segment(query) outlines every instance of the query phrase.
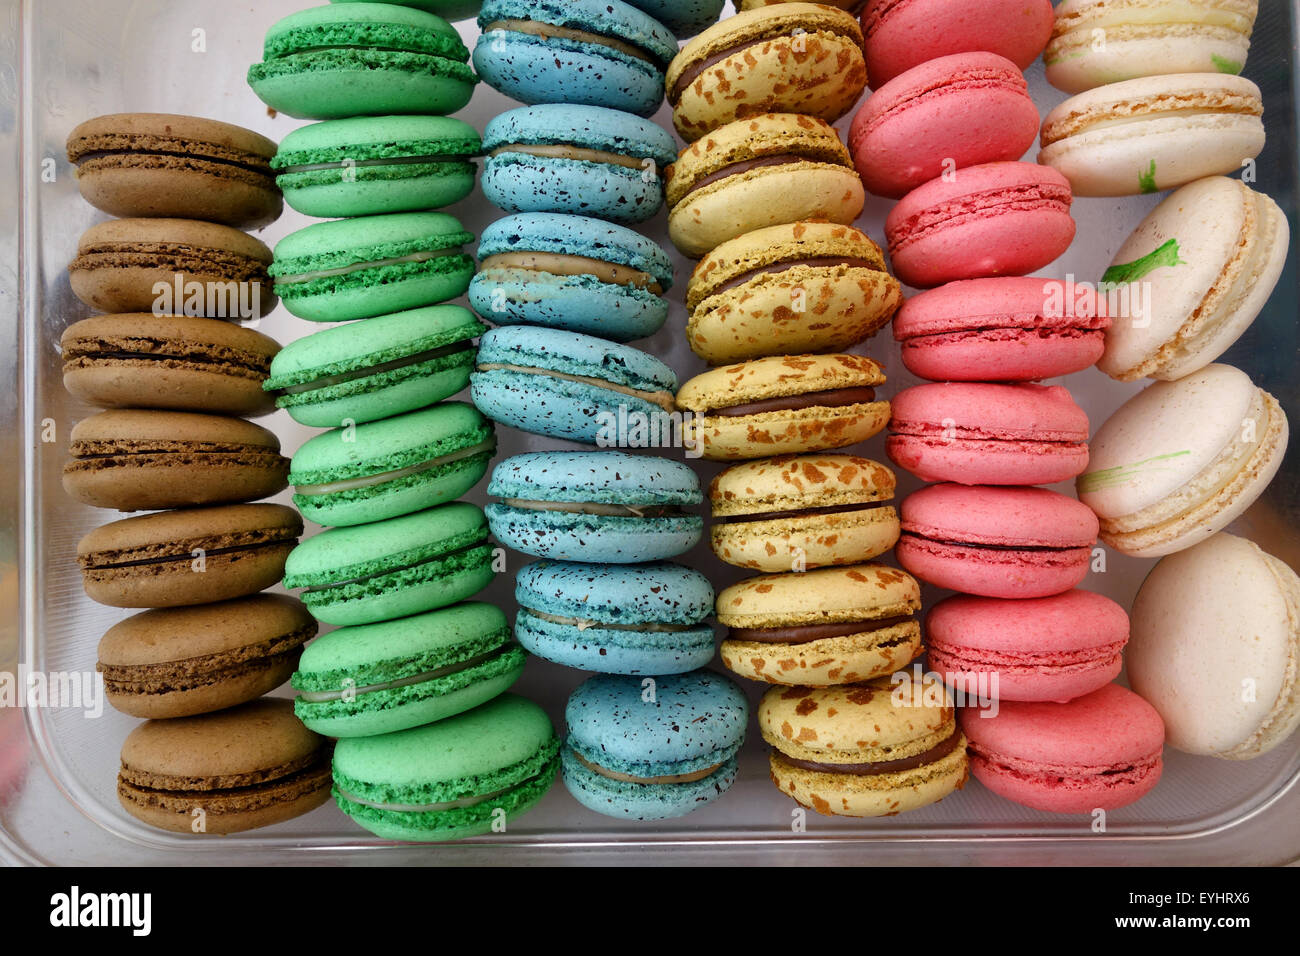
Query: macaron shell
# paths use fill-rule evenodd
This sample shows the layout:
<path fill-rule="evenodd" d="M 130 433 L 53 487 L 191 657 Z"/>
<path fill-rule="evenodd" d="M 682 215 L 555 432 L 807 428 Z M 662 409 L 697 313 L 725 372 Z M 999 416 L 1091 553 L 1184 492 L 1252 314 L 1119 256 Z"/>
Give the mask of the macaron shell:
<path fill-rule="evenodd" d="M 718 559 L 734 566 L 768 573 L 862 563 L 885 553 L 896 544 L 899 533 L 898 515 L 894 508 L 886 506 L 863 511 L 764 520 L 761 514 L 748 521 L 733 520 L 726 523 L 714 523 L 710 530 L 710 545 Z"/>
<path fill-rule="evenodd" d="M 738 758 L 733 756 L 726 760 L 712 773 L 696 782 L 671 784 L 645 784 L 615 780 L 596 773 L 581 763 L 570 748 L 566 747 L 561 750 L 561 767 L 564 784 L 573 798 L 588 809 L 612 817 L 642 821 L 672 819 L 683 816 L 718 798 L 732 786 L 738 773 Z"/>
<path fill-rule="evenodd" d="M 726 0 L 633 0 L 628 0 L 631 4 L 653 17 L 680 37 L 692 37 L 717 21 Z"/>
<path fill-rule="evenodd" d="M 701 449 L 703 458 L 714 461 L 734 461 L 779 455 L 811 453 L 849 447 L 873 437 L 886 427 L 890 413 L 889 404 L 886 400 L 839 407 L 816 406 L 799 411 L 773 412 L 739 417 L 699 416 L 692 419 L 688 434 L 693 447 Z"/>
<path fill-rule="evenodd" d="M 483 269 L 472 279 L 468 289 L 469 301 L 475 310 L 495 325 L 538 325 L 576 333 L 598 336 L 621 343 L 649 337 L 662 328 L 668 317 L 669 307 L 667 300 L 644 289 L 605 282 L 592 275 L 557 276 L 533 270 Z"/>
<path fill-rule="evenodd" d="M 903 668 L 923 651 L 920 628 L 915 620 L 889 628 L 800 644 L 783 644 L 727 639 L 720 646 L 721 660 L 728 669 L 751 680 L 787 686 L 822 687 L 856 683 L 891 674 Z"/>

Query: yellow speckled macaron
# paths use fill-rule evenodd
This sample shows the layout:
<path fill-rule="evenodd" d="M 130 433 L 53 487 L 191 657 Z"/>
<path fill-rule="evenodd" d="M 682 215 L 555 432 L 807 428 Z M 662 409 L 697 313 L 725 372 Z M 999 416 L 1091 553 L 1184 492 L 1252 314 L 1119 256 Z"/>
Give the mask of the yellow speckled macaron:
<path fill-rule="evenodd" d="M 868 82 L 862 30 L 855 16 L 843 10 L 816 3 L 791 2 L 744 11 L 709 28 L 689 42 L 672 61 L 666 75 L 666 88 L 676 130 L 688 143 L 731 121 L 773 111 L 808 114 L 832 122 L 843 116 L 857 101 Z"/>
<path fill-rule="evenodd" d="M 708 488 L 714 522 L 711 531 L 711 548 L 722 561 L 739 567 L 765 572 L 798 571 L 866 562 L 892 548 L 899 538 L 900 526 L 896 508 L 891 504 L 896 484 L 895 474 L 882 464 L 854 455 L 780 456 L 732 466 L 716 476 Z"/>
<path fill-rule="evenodd" d="M 888 271 L 880 247 L 863 232 L 850 226 L 825 222 L 799 222 L 766 227 L 725 242 L 712 251 L 694 270 L 687 291 L 688 341 L 693 351 L 711 364 L 721 364 L 772 355 L 842 351 L 868 338 L 889 322 L 902 303 L 901 285 Z"/>
<path fill-rule="evenodd" d="M 746 678 L 783 685 L 828 686 L 858 682 L 893 673 L 922 653 L 920 626 L 913 616 L 920 607 L 920 585 L 907 573 L 884 565 L 865 564 L 842 568 L 826 568 L 794 574 L 772 574 L 746 579 L 722 591 L 716 599 L 716 616 L 730 631 L 720 647 L 723 664 Z"/>
<path fill-rule="evenodd" d="M 865 192 L 848 151 L 833 128 L 816 117 L 785 113 L 771 113 L 736 121 L 718 129 L 683 150 L 665 172 L 670 238 L 683 254 L 697 259 L 729 240 L 767 226 L 815 219 L 848 225 L 862 212 Z"/>
<path fill-rule="evenodd" d="M 762 738 L 771 745 L 770 772 L 774 784 L 801 804 L 823 814 L 859 817 L 890 816 L 932 804 L 964 786 L 969 774 L 966 741 L 956 722 L 951 698 L 941 683 L 931 678 L 913 682 L 910 678 L 900 683 L 884 677 L 865 684 L 826 688 L 772 688 L 763 696 L 757 712 Z"/>
<path fill-rule="evenodd" d="M 676 395 L 677 408 L 693 413 L 685 423 L 686 440 L 708 460 L 732 461 L 824 451 L 852 446 L 881 432 L 892 413 L 888 401 L 876 399 L 875 388 L 886 380 L 880 365 L 867 357 L 849 354 L 773 356 L 713 369 L 689 380 Z"/>

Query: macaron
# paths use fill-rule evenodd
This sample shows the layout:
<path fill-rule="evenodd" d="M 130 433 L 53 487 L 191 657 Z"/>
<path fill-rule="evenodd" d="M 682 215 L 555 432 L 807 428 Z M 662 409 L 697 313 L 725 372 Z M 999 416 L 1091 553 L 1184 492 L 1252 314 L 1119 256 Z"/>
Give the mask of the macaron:
<path fill-rule="evenodd" d="M 96 507 L 135 511 L 240 502 L 269 497 L 286 487 L 289 460 L 280 455 L 279 438 L 265 428 L 238 418 L 182 412 L 127 409 L 116 409 L 101 412 L 75 424 L 70 435 L 70 459 L 63 468 L 63 487 L 70 497 Z"/>
<path fill-rule="evenodd" d="M 603 106 L 647 117 L 655 113 L 663 99 L 664 71 L 678 50 L 676 39 L 667 27 L 633 6 L 618 0 L 541 0 L 485 0 L 478 18 L 480 34 L 473 53 L 473 65 L 479 76 L 493 88 L 525 104 L 552 103 Z"/>
<path fill-rule="evenodd" d="M 1273 396 L 1254 385 L 1244 371 L 1214 363 L 1175 382 L 1158 382 L 1131 398 L 1106 421 L 1093 437 L 1090 468 L 1076 480 L 1079 499 L 1100 517 L 1102 541 L 1119 552 L 1136 557 L 1158 557 L 1186 549 L 1212 536 L 1241 515 L 1261 494 L 1279 470 L 1290 438 L 1286 413 Z"/>
<path fill-rule="evenodd" d="M 414 212 L 320 222 L 291 233 L 276 244 L 274 262 L 269 271 L 287 310 L 294 315 L 312 321 L 333 322 L 372 317 L 435 304 L 464 294 L 474 270 L 474 260 L 462 248 L 474 239 L 453 216 L 437 212 Z"/>
<path fill-rule="evenodd" d="M 676 395 L 678 408 L 693 413 L 685 425 L 689 445 L 709 460 L 732 461 L 843 448 L 868 439 L 886 427 L 890 413 L 889 402 L 877 398 L 875 388 L 886 379 L 879 364 L 863 356 L 848 354 L 775 356 L 713 369 L 689 380 Z"/>
<path fill-rule="evenodd" d="M 642 10 L 657 20 L 680 37 L 691 37 L 716 22 L 722 10 L 725 0 L 629 0 L 632 6 Z"/>
<path fill-rule="evenodd" d="M 484 230 L 478 250 L 480 266 L 468 289 L 469 302 L 480 315 L 497 325 L 537 325 L 624 342 L 654 335 L 665 323 L 669 309 L 665 294 L 674 281 L 673 264 L 665 252 L 653 241 L 626 227 L 592 218 L 554 213 L 524 213 L 499 219 Z"/>
<path fill-rule="evenodd" d="M 703 496 L 696 473 L 683 462 L 652 456 L 606 450 L 569 452 L 557 451 L 524 453 L 497 463 L 486 491 L 502 501 L 487 505 L 485 511 L 494 538 L 515 550 L 542 558 L 621 564 L 669 559 L 690 550 L 702 538 L 703 518 L 687 509 L 702 504 Z"/>
<path fill-rule="evenodd" d="M 493 329 L 480 340 L 477 370 L 471 374 L 471 397 L 475 405 L 492 420 L 534 433 L 607 447 L 622 444 L 631 428 L 662 436 L 671 423 L 676 376 L 666 365 L 644 352 L 590 336 L 553 329 L 522 326 Z"/>
<path fill-rule="evenodd" d="M 713 611 L 714 591 L 707 578 L 697 570 L 666 562 L 621 565 L 541 560 L 522 567 L 517 575 L 515 594 L 519 609 L 515 622 L 515 638 L 534 655 L 562 665 L 600 673 L 643 675 L 681 674 L 709 664 L 714 655 L 713 630 L 707 619 Z"/>
<path fill-rule="evenodd" d="M 1033 277 L 998 277 L 951 282 L 907 299 L 893 320 L 893 337 L 900 343 L 903 363 L 915 376 L 936 381 L 973 381 L 1020 382 L 1052 378 L 1084 370 L 1097 362 L 1105 349 L 1105 332 L 1112 324 L 1105 301 L 1092 284 Z"/>
<path fill-rule="evenodd" d="M 655 678 L 651 695 L 641 679 L 601 674 L 588 679 L 571 694 L 564 712 L 568 731 L 561 753 L 563 783 L 574 798 L 590 810 L 620 819 L 655 820 L 681 817 L 714 800 L 729 789 L 737 776 L 739 751 L 744 739 L 750 707 L 741 689 L 724 676 L 705 671 Z"/>
<path fill-rule="evenodd" d="M 294 717 L 290 701 L 266 698 L 212 714 L 149 721 L 136 727 L 123 742 L 117 795 L 124 811 L 154 828 L 181 833 L 230 834 L 279 823 L 309 812 L 329 800 L 330 742 L 307 729 Z"/>
<path fill-rule="evenodd" d="M 953 53 L 919 65 L 877 88 L 854 117 L 849 134 L 849 145 L 865 188 L 873 194 L 896 199 L 948 171 L 985 163 L 1019 160 L 1039 136 L 1039 115 L 1019 66 L 994 52 Z"/>
<path fill-rule="evenodd" d="M 551 212 L 590 216 L 622 223 L 639 223 L 657 214 L 663 203 L 663 170 L 675 159 L 677 150 L 671 134 L 652 122 L 632 114 L 603 107 L 568 104 L 546 104 L 510 110 L 495 117 L 486 126 L 482 143 L 485 156 L 482 189 L 488 200 L 508 212 Z"/>
<path fill-rule="evenodd" d="M 1047 489 L 1023 487 L 981 487 L 945 483 L 925 487 L 904 498 L 901 508 L 901 535 L 895 551 L 899 563 L 917 577 L 936 586 L 988 597 L 1020 599 L 1046 597 L 1075 588 L 1087 575 L 1098 528 L 1095 514 L 1079 501 Z"/>
<path fill-rule="evenodd" d="M 499 832 L 540 800 L 557 776 L 560 741 L 544 711 L 531 701 L 508 692 L 475 709 L 425 726 L 374 736 L 342 739 L 335 748 L 333 763 L 333 796 L 340 809 L 362 827 L 385 840 L 428 842 L 452 840 Z"/>
<path fill-rule="evenodd" d="M 951 54 L 982 51 L 1000 54 L 1024 71 L 1034 62 L 1047 44 L 1053 30 L 1054 18 L 1051 0 L 969 0 L 958 5 L 947 0 L 867 0 L 860 16 L 866 43 L 867 66 L 872 88 L 877 89 L 919 64 Z"/>
<path fill-rule="evenodd" d="M 964 708 L 960 716 L 961 727 L 968 740 L 972 773 L 981 784 L 1000 796 L 1030 808 L 1059 813 L 1092 814 L 1099 810 L 1111 811 L 1127 806 L 1146 795 L 1160 781 L 1165 728 L 1157 711 L 1141 697 L 1116 683 L 1065 703 L 1000 701 L 996 715 L 978 708 Z"/>
<path fill-rule="evenodd" d="M 848 455 L 783 456 L 734 465 L 719 473 L 708 486 L 713 520 L 709 543 L 718 559 L 738 567 L 770 573 L 863 563 L 888 551 L 896 543 L 900 529 L 897 511 L 891 503 L 895 488 L 895 475 L 887 468 L 869 459 Z"/>
<path fill-rule="evenodd" d="M 271 164 L 286 202 L 299 213 L 320 218 L 336 218 L 434 209 L 448 206 L 468 196 L 473 189 L 482 145 L 478 131 L 460 119 L 438 116 L 393 115 L 332 120 L 299 128 L 286 135 Z"/>
<path fill-rule="evenodd" d="M 269 165 L 276 152 L 275 142 L 242 127 L 209 119 L 172 114 L 124 113 L 96 117 L 77 125 L 67 137 L 67 159 L 76 166 L 77 184 L 83 198 L 97 209 L 119 218 L 155 217 L 204 220 L 239 228 L 259 228 L 279 218 L 283 204 Z"/>
<path fill-rule="evenodd" d="M 1092 692 L 1113 681 L 1121 671 L 1123 650 L 1129 638 L 1129 617 L 1122 607 L 1103 595 L 1075 589 L 1051 597 L 1010 600 L 957 594 L 934 605 L 925 617 L 928 668 L 969 699 L 983 689 L 986 696 L 1005 701 L 1067 701 Z"/>
<path fill-rule="evenodd" d="M 1028 384 L 933 383 L 911 387 L 894 396 L 886 451 L 892 461 L 926 481 L 952 481 L 967 485 L 1028 485 L 1049 484 L 1074 478 L 1087 467 L 1090 426 L 1086 413 L 1078 406 L 1066 388 Z"/>
<path fill-rule="evenodd" d="M 1161 192 L 1205 177 L 1232 173 L 1260 154 L 1266 142 L 1260 89 L 1246 78 L 1218 73 L 1189 73 L 1176 75 L 1143 77 L 1107 85 L 1072 97 L 1049 112 L 1042 125 L 1038 162 L 1062 173 L 1078 196 L 1125 196 Z"/>
<path fill-rule="evenodd" d="M 835 130 L 819 118 L 786 113 L 761 114 L 722 126 L 683 150 L 667 172 L 666 192 L 670 239 L 682 254 L 697 259 L 729 240 L 767 226 L 821 219 L 845 225 L 851 224 L 862 211 L 865 195 L 850 156 Z"/>
<path fill-rule="evenodd" d="M 677 52 L 666 74 L 666 88 L 676 130 L 689 143 L 732 121 L 772 112 L 806 114 L 832 123 L 847 113 L 859 98 L 867 82 L 862 33 L 856 18 L 845 11 L 811 3 L 787 3 L 740 12 L 705 30 Z"/>
<path fill-rule="evenodd" d="M 723 590 L 717 597 L 717 618 L 729 630 L 721 647 L 722 661 L 729 669 L 749 679 L 784 685 L 827 686 L 858 683 L 899 670 L 921 653 L 921 630 L 913 615 L 921 608 L 919 583 L 906 573 L 883 565 L 866 564 L 853 566 L 824 568 L 797 574 L 770 574 L 745 579 Z"/>
<path fill-rule="evenodd" d="M 106 699 L 116 710 L 141 718 L 175 718 L 221 710 L 258 698 L 285 683 L 295 669 L 304 644 L 317 634 L 317 625 L 300 601 L 283 595 L 261 594 L 216 604 L 143 611 L 114 625 L 99 641 L 97 671 L 103 675 Z"/>
<path fill-rule="evenodd" d="M 92 316 L 67 326 L 60 339 L 63 384 L 71 394 L 90 405 L 111 408 L 150 408 L 232 415 L 261 415 L 273 410 L 272 398 L 261 388 L 281 347 L 273 339 L 255 330 L 219 320 L 181 316 L 156 316 L 149 313 Z"/>
<path fill-rule="evenodd" d="M 467 105 L 477 78 L 466 62 L 469 52 L 452 26 L 442 18 L 426 11 L 387 3 L 350 3 L 315 7 L 293 13 L 272 25 L 265 36 L 263 61 L 250 66 L 246 79 L 258 97 L 274 110 L 299 119 L 330 119 L 391 114 L 451 114 Z"/>
<path fill-rule="evenodd" d="M 1054 169 L 1023 162 L 1001 162 L 969 167 L 933 180 L 911 191 L 889 213 L 885 225 L 892 265 L 900 281 L 917 288 L 929 288 L 957 280 L 1001 276 L 1019 276 L 1041 269 L 1062 255 L 1072 242 L 1077 228 L 1070 212 L 1072 197 L 1070 182 Z"/>
<path fill-rule="evenodd" d="M 111 220 L 91 226 L 79 239 L 77 255 L 68 268 L 73 294 L 88 306 L 109 313 L 179 314 L 236 320 L 257 320 L 274 309 L 277 299 L 267 272 L 272 262 L 271 250 L 258 240 L 231 227 L 193 220 L 136 218 Z"/>
<path fill-rule="evenodd" d="M 421 409 L 465 389 L 477 354 L 473 339 L 487 329 L 469 310 L 457 305 L 438 305 L 371 318 L 363 322 L 327 328 L 294 341 L 273 358 L 264 388 L 275 395 L 275 404 L 302 425 L 333 428 L 346 422 L 365 423 Z"/>
<path fill-rule="evenodd" d="M 419 410 L 368 423 L 327 431 L 310 439 L 295 452 L 287 481 L 296 488 L 292 499 L 305 518 L 325 526 L 348 526 L 388 519 L 453 501 L 481 480 L 497 447 L 492 424 L 471 405 L 459 402 L 445 402 Z"/>
<path fill-rule="evenodd" d="M 454 502 L 407 515 L 352 527 L 329 529 L 302 542 L 284 562 L 284 586 L 291 589 L 305 588 L 302 599 L 318 621 L 343 626 L 367 624 L 434 610 L 467 599 L 487 585 L 493 576 L 491 548 L 487 541 L 488 528 L 481 510 L 473 504 Z"/>
<path fill-rule="evenodd" d="M 508 621 L 498 606 L 477 602 L 470 602 L 394 620 L 337 629 L 312 642 L 292 677 L 295 713 L 309 729 L 330 737 L 364 737 L 395 732 L 450 717 L 485 703 L 508 689 L 523 672 L 526 655 L 512 640 Z"/>
<path fill-rule="evenodd" d="M 435 14 L 449 21 L 459 21 L 475 16 L 482 5 L 481 0 L 393 0 L 397 5 L 409 7 Z M 373 0 L 329 0 L 333 3 L 371 2 Z"/>
<path fill-rule="evenodd" d="M 789 2 L 793 0 L 731 0 L 738 11 L 757 9 L 761 7 L 774 5 Z M 856 14 L 864 4 L 864 0 L 831 0 L 823 5 L 835 7 Z"/>
<path fill-rule="evenodd" d="M 1098 364 L 1101 371 L 1123 382 L 1146 377 L 1172 381 L 1200 369 L 1220 356 L 1243 334 L 1264 307 L 1279 280 L 1287 258 L 1290 232 L 1286 216 L 1272 199 L 1235 179 L 1213 176 L 1177 189 L 1150 213 L 1120 249 L 1102 280 L 1122 309 L 1106 336 L 1106 349 Z"/>
<path fill-rule="evenodd" d="M 800 804 L 824 815 L 859 817 L 890 816 L 933 804 L 964 786 L 968 778 L 967 741 L 957 723 L 951 698 L 936 679 L 928 677 L 895 685 L 888 677 L 850 686 L 772 688 L 764 694 L 757 711 L 761 736 L 771 747 L 769 762 L 771 781 Z"/>
<path fill-rule="evenodd" d="M 1300 682 L 1297 678 L 1297 659 L 1300 655 L 1300 580 L 1293 569 L 1249 540 L 1222 532 L 1189 549 L 1162 559 L 1145 579 L 1133 603 L 1132 638 L 1127 659 L 1129 684 L 1161 714 L 1169 746 L 1188 753 L 1237 760 L 1254 758 L 1283 744 L 1300 724 Z"/>
<path fill-rule="evenodd" d="M 97 527 L 79 539 L 76 554 L 87 596 L 101 604 L 126 608 L 160 608 L 203 604 L 251 595 L 278 582 L 284 572 L 285 560 L 303 530 L 301 518 L 292 508 L 274 504 L 260 503 L 213 506 L 132 516 Z"/>
<path fill-rule="evenodd" d="M 1064 0 L 1056 7 L 1053 34 L 1044 54 L 1047 80 L 1055 87 L 1073 95 L 1102 85 L 1144 76 L 1191 73 L 1240 74 L 1245 65 L 1258 9 L 1257 0 L 1135 0 L 1120 6 L 1100 0 Z M 1094 42 L 1099 30 L 1105 38 L 1104 45 Z"/>
<path fill-rule="evenodd" d="M 882 251 L 866 234 L 850 226 L 821 222 L 801 222 L 761 228 L 721 244 L 704 258 L 693 271 L 687 290 L 688 342 L 695 353 L 713 365 L 772 355 L 842 351 L 870 337 L 886 324 L 902 302 L 901 285 L 888 273 Z"/>

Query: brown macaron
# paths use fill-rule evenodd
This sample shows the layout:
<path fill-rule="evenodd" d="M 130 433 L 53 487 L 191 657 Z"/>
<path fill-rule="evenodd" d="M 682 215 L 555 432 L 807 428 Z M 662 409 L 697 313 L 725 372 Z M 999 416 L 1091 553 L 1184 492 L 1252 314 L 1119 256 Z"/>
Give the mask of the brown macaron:
<path fill-rule="evenodd" d="M 99 642 L 97 670 L 103 674 L 108 702 L 119 711 L 141 718 L 174 718 L 221 710 L 258 698 L 283 684 L 294 672 L 304 644 L 317 634 L 318 625 L 299 600 L 285 595 L 259 594 L 250 597 L 194 607 L 148 610 L 125 619 L 110 629 Z"/>
<path fill-rule="evenodd" d="M 244 128 L 215 120 L 174 114 L 130 113 L 100 116 L 82 123 L 71 132 L 66 143 L 68 160 L 77 165 L 77 179 L 82 196 L 94 207 L 116 217 L 166 217 L 204 220 L 242 228 L 258 228 L 278 219 L 284 205 L 270 163 L 278 148 L 272 140 Z"/>
<path fill-rule="evenodd" d="M 105 312 L 141 312 L 192 315 L 235 320 L 254 320 L 271 312 L 278 300 L 267 271 L 273 260 L 271 249 L 257 239 L 230 227 L 195 220 L 137 218 L 106 221 L 91 227 L 80 237 L 77 256 L 69 266 L 70 281 L 74 294 L 87 305 Z"/>
<path fill-rule="evenodd" d="M 135 728 L 123 743 L 117 789 L 120 802 L 127 813 L 151 826 L 172 832 L 222 834 L 240 832 L 292 819 L 325 803 L 330 794 L 330 741 L 306 729 L 296 717 L 290 700 L 262 698 L 238 707 L 209 714 L 165 720 L 151 720 Z"/>
<path fill-rule="evenodd" d="M 189 606 L 251 595 L 276 583 L 283 577 L 285 560 L 303 531 L 302 519 L 294 509 L 277 504 L 257 503 L 228 505 L 153 513 L 121 519 L 92 530 L 78 542 L 77 558 L 86 592 L 94 601 L 114 607 L 142 608 Z"/>
<path fill-rule="evenodd" d="M 103 411 L 78 423 L 71 431 L 70 460 L 63 469 L 63 487 L 72 498 L 95 507 L 134 511 L 241 502 L 269 497 L 286 488 L 290 460 L 279 454 L 279 439 L 269 430 L 238 418 L 183 412 L 125 409 Z"/>
<path fill-rule="evenodd" d="M 151 312 L 93 316 L 70 325 L 61 336 L 64 387 L 89 405 L 110 408 L 146 408 L 257 416 L 274 410 L 274 397 L 261 386 L 269 378 L 271 362 L 281 349 L 278 343 L 262 333 L 221 320 L 181 316 L 155 316 Z"/>

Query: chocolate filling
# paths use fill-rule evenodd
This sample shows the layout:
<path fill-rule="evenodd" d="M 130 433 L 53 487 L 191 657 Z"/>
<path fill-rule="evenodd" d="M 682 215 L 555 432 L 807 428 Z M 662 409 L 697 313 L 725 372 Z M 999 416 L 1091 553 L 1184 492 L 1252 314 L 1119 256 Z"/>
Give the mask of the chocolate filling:
<path fill-rule="evenodd" d="M 176 149 L 111 149 L 87 152 L 78 156 L 74 162 L 79 165 L 117 156 L 170 157 L 234 167 L 269 178 L 273 176 L 268 160 L 260 157 L 243 160 L 239 160 Z"/>
<path fill-rule="evenodd" d="M 880 501 L 834 507 L 813 508 L 805 510 L 793 510 L 715 517 L 715 524 L 738 523 L 843 514 L 879 509 L 892 505 L 889 501 Z"/>
<path fill-rule="evenodd" d="M 882 271 L 880 266 L 866 259 L 845 256 L 841 257 L 813 257 L 759 267 L 748 270 L 725 282 L 713 290 L 708 294 L 715 295 L 732 290 L 760 276 L 779 274 L 801 266 L 817 268 L 832 268 L 842 266 L 868 269 L 874 271 Z"/>
<path fill-rule="evenodd" d="M 742 174 L 757 168 L 783 165 L 807 161 L 816 161 L 804 156 L 792 153 L 783 153 L 738 161 L 725 166 L 703 177 L 691 185 L 689 192 L 693 192 L 726 178 Z"/>
<path fill-rule="evenodd" d="M 886 761 L 842 764 L 811 761 L 795 758 L 782 754 L 783 760 L 792 766 L 816 772 L 865 776 L 871 776 L 908 771 L 936 762 L 955 750 L 960 739 L 959 733 L 954 729 L 953 733 L 942 742 L 922 753 L 909 757 Z"/>
<path fill-rule="evenodd" d="M 721 408 L 708 410 L 703 414 L 725 417 L 740 417 L 778 411 L 801 410 L 817 407 L 836 407 L 875 402 L 875 390 L 870 387 L 850 387 L 773 398 Z"/>
<path fill-rule="evenodd" d="M 819 640 L 850 636 L 888 629 L 914 620 L 911 615 L 899 615 L 893 617 L 861 621 L 765 628 L 729 628 L 727 640 L 751 641 L 761 643 L 804 644 Z"/>
<path fill-rule="evenodd" d="M 160 565 L 176 562 L 192 562 L 196 556 L 189 550 L 184 553 L 154 558 L 124 561 L 94 566 L 87 563 L 90 556 L 80 559 L 83 570 L 109 570 L 142 566 Z M 205 550 L 204 558 L 235 553 L 243 553 L 295 544 L 296 539 L 291 537 Z"/>

